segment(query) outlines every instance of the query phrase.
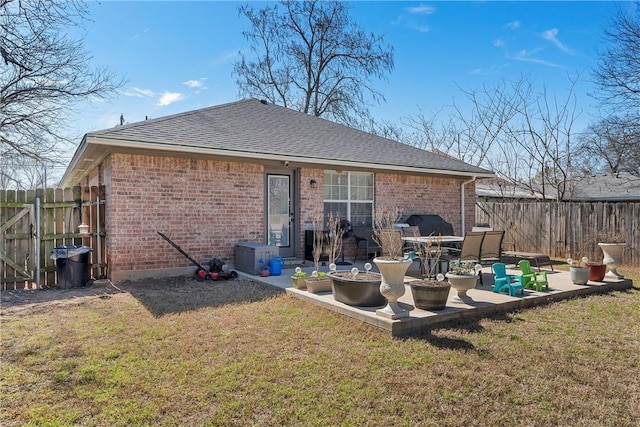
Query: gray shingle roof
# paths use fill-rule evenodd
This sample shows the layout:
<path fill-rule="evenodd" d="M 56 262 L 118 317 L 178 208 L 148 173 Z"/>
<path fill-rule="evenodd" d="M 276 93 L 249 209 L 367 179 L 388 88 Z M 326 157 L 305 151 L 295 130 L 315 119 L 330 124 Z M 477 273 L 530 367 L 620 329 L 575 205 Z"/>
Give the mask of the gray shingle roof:
<path fill-rule="evenodd" d="M 310 163 L 324 163 L 328 160 L 347 161 L 361 167 L 383 167 L 392 170 L 405 167 L 437 171 L 458 172 L 462 175 L 492 175 L 491 171 L 471 165 L 450 157 L 433 153 L 364 132 L 320 118 L 254 99 L 249 99 L 93 132 L 86 136 L 88 141 L 92 139 L 127 141 L 134 143 L 148 143 L 169 144 L 173 150 L 182 147 L 196 147 L 214 150 L 222 150 L 235 157 L 262 155 L 288 156 L 304 159 Z"/>

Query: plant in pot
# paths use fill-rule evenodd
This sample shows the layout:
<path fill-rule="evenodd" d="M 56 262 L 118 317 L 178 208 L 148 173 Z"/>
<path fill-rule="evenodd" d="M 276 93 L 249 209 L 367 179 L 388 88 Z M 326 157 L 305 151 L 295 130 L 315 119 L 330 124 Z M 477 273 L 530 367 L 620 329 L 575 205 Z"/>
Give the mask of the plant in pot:
<path fill-rule="evenodd" d="M 307 273 L 303 271 L 300 267 L 296 267 L 294 271 L 294 273 L 291 277 L 294 288 L 299 289 L 306 289 L 306 285 L 305 280 L 307 276 Z"/>
<path fill-rule="evenodd" d="M 380 274 L 370 272 L 371 264 L 365 263 L 365 272 L 361 272 L 355 267 L 350 270 L 337 271 L 335 261 L 341 250 L 343 239 L 344 228 L 340 228 L 340 221 L 338 215 L 334 216 L 330 213 L 328 222 L 329 230 L 329 259 L 330 263 L 329 267 L 330 271 L 328 275 L 332 281 L 332 288 L 333 296 L 335 300 L 351 306 L 376 307 L 385 305 L 387 301 L 380 292 L 380 288 L 381 278 Z"/>
<path fill-rule="evenodd" d="M 589 239 L 582 244 L 583 252 L 587 254 L 587 261 L 584 261 L 585 265 L 589 270 L 589 281 L 602 282 L 605 276 L 606 269 L 606 265 L 600 261 L 602 258 L 602 252 L 597 243 L 593 239 Z"/>
<path fill-rule="evenodd" d="M 600 243 L 598 245 L 602 251 L 604 256 L 603 258 L 603 262 L 609 269 L 605 276 L 610 279 L 624 279 L 623 275 L 617 272 L 617 268 L 622 264 L 622 257 L 623 251 L 626 246 L 625 237 L 620 233 L 603 233 L 599 238 Z"/>
<path fill-rule="evenodd" d="M 383 255 L 376 257 L 373 261 L 379 269 L 381 276 L 380 292 L 388 301 L 385 307 L 376 311 L 377 315 L 392 319 L 396 319 L 408 316 L 410 311 L 398 304 L 398 299 L 405 294 L 404 276 L 407 270 L 413 261 L 415 255 L 412 251 L 410 256 L 404 256 L 404 244 L 399 230 L 394 227 L 400 217 L 399 212 L 391 210 L 378 210 L 374 214 L 373 238 L 381 248 Z"/>
<path fill-rule="evenodd" d="M 570 268 L 570 276 L 571 280 L 574 284 L 583 285 L 587 284 L 589 277 L 589 268 L 581 265 L 589 261 L 587 257 L 583 257 L 580 261 L 569 258 L 566 260 Z"/>
<path fill-rule="evenodd" d="M 419 309 L 428 310 L 440 310 L 445 309 L 451 287 L 450 283 L 444 280 L 444 275 L 440 274 L 436 274 L 442 253 L 441 246 L 441 239 L 436 237 L 434 240 L 427 240 L 424 244 L 414 243 L 414 251 L 421 264 L 424 273 L 422 278 L 409 283 L 413 298 L 415 307 Z"/>
<path fill-rule="evenodd" d="M 471 261 L 454 260 L 449 263 L 449 271 L 445 274 L 452 286 L 457 292 L 458 300 L 467 297 L 467 292 L 475 287 L 479 276 L 478 275 L 481 269 L 481 265 Z"/>
<path fill-rule="evenodd" d="M 312 253 L 314 265 L 314 270 L 310 277 L 305 277 L 305 283 L 307 290 L 312 293 L 328 292 L 331 291 L 331 280 L 326 273 L 320 271 L 320 258 L 323 253 L 325 244 L 325 236 L 323 228 L 322 221 L 320 217 L 313 218 L 313 248 Z"/>

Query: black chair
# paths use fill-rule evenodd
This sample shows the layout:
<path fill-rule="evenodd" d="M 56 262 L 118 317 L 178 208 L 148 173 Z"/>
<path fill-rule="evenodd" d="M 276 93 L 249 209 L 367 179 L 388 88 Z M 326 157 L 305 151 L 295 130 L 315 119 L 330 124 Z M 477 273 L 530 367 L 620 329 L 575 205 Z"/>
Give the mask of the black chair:
<path fill-rule="evenodd" d="M 344 256 L 345 258 L 344 249 L 344 240 L 352 236 L 353 231 L 351 222 L 348 220 L 340 220 L 338 225 L 338 229 L 343 231 L 342 237 L 343 243 L 341 250 L 342 254 L 341 257 L 341 261 L 336 262 L 336 265 L 352 265 L 352 262 L 345 261 Z"/>

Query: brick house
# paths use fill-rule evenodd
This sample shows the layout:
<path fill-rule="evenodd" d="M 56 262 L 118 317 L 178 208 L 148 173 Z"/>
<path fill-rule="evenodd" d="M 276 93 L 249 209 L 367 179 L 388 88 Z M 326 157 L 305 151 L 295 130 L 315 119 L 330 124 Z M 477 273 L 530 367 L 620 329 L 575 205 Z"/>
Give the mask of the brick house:
<path fill-rule="evenodd" d="M 111 281 L 188 273 L 194 267 L 155 232 L 164 232 L 194 258 L 204 263 L 214 255 L 233 266 L 236 242 L 252 242 L 277 245 L 281 256 L 303 258 L 304 231 L 311 229 L 313 217 L 333 212 L 357 225 L 370 225 L 373 209 L 393 207 L 406 215 L 417 213 L 436 213 L 453 225 L 456 234 L 462 234 L 474 224 L 475 179 L 494 177 L 491 172 L 445 156 L 439 155 L 259 100 L 249 99 L 93 132 L 85 135 L 62 179 L 62 186 L 104 186 L 106 205 L 105 211 L 106 259 Z M 345 251 L 351 250 L 347 241 Z"/>

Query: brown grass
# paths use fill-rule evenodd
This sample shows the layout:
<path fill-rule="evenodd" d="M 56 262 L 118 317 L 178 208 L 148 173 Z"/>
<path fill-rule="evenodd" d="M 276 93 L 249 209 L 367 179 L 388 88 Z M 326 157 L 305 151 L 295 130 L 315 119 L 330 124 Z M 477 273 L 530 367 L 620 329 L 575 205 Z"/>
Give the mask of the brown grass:
<path fill-rule="evenodd" d="M 499 317 L 438 329 L 415 338 L 393 339 L 375 328 L 306 303 L 259 284 L 242 280 L 201 283 L 189 280 L 151 283 L 129 283 L 118 290 L 34 291 L 2 295 L 1 425 L 17 425 L 300 425 L 549 426 L 636 426 L 640 424 L 640 293 L 639 289 L 566 301 Z M 640 272 L 635 271 L 633 279 L 640 284 Z"/>

